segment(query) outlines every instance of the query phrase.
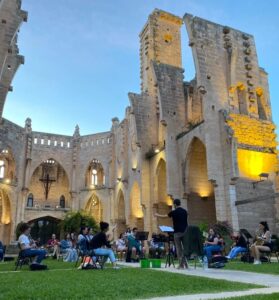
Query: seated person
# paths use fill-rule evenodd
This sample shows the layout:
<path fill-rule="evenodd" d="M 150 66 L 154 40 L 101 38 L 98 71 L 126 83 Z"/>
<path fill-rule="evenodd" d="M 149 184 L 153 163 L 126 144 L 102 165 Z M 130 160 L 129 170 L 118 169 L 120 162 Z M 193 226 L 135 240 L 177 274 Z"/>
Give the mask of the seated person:
<path fill-rule="evenodd" d="M 77 246 L 77 238 L 76 233 L 73 232 L 69 235 L 71 236 L 71 240 L 73 245 L 73 248 L 76 248 Z"/>
<path fill-rule="evenodd" d="M 79 250 L 80 250 L 82 254 L 87 254 L 89 251 L 89 242 L 87 237 L 88 233 L 88 227 L 81 227 L 80 231 L 80 235 L 79 233 L 77 243 Z"/>
<path fill-rule="evenodd" d="M 271 232 L 269 231 L 269 227 L 266 221 L 263 221 L 259 223 L 259 233 L 256 237 L 256 241 L 252 244 L 250 248 L 251 254 L 254 258 L 254 264 L 261 264 L 260 257 L 260 251 L 267 251 L 267 252 L 271 251 Z"/>
<path fill-rule="evenodd" d="M 107 237 L 106 233 L 108 232 L 109 228 L 109 224 L 105 222 L 100 222 L 100 227 L 101 231 L 94 236 L 90 242 L 90 249 L 93 249 L 95 255 L 106 256 L 108 256 L 112 264 L 114 269 L 120 268 L 116 266 L 116 259 L 110 243 L 107 239 Z"/>
<path fill-rule="evenodd" d="M 212 256 L 212 252 L 219 251 L 223 250 L 222 249 L 222 247 L 220 244 L 219 239 L 213 228 L 210 228 L 209 231 L 207 239 L 204 244 L 204 253 L 206 256 L 208 261 L 211 261 Z"/>
<path fill-rule="evenodd" d="M 23 223 L 21 226 L 20 230 L 21 234 L 19 237 L 18 242 L 23 255 L 23 256 L 28 257 L 35 257 L 35 259 L 32 264 L 40 264 L 43 259 L 44 259 L 46 255 L 46 251 L 42 249 L 37 249 L 37 247 L 35 243 L 30 239 L 30 233 L 31 229 L 29 225 L 27 223 Z"/>
<path fill-rule="evenodd" d="M 71 239 L 71 235 L 68 233 L 67 233 L 64 240 L 61 240 L 60 245 L 62 254 L 65 254 L 63 258 L 63 261 L 66 262 L 73 262 L 77 261 L 77 251 L 74 247 Z"/>
<path fill-rule="evenodd" d="M 151 257 L 154 258 L 158 258 L 162 257 L 165 253 L 165 249 L 164 244 L 163 242 L 158 241 L 159 235 L 158 237 L 155 233 L 154 235 L 153 233 L 152 238 L 149 243 L 150 243 L 149 252 Z"/>
<path fill-rule="evenodd" d="M 226 258 L 231 259 L 235 258 L 239 253 L 247 252 L 247 241 L 243 235 L 238 231 L 235 236 L 235 241 L 234 245 L 231 249 L 229 253 L 226 257 Z"/>
<path fill-rule="evenodd" d="M 0 242 L 0 261 L 4 260 L 3 259 L 4 253 L 4 247 L 1 241 Z"/>
<path fill-rule="evenodd" d="M 58 259 L 60 254 L 60 244 L 58 239 L 56 239 L 56 234 L 52 234 L 52 235 L 51 239 L 48 240 L 47 245 L 48 246 L 46 246 L 49 252 L 51 252 L 51 256 Z"/>
<path fill-rule="evenodd" d="M 117 239 L 115 243 L 116 247 L 116 253 L 119 253 L 119 259 L 122 260 L 124 255 L 127 251 L 126 241 L 122 232 L 119 237 L 119 239 Z"/>
<path fill-rule="evenodd" d="M 143 247 L 142 246 L 141 242 L 136 239 L 137 230 L 136 226 L 135 228 L 133 228 L 132 232 L 128 237 L 128 251 L 131 251 L 132 259 L 134 260 L 138 260 L 140 256 L 145 256 L 145 248 Z"/>
<path fill-rule="evenodd" d="M 90 243 L 90 241 L 91 241 L 94 235 L 93 234 L 93 229 L 94 228 L 90 227 L 88 229 L 88 235 L 87 233 L 86 237 Z"/>

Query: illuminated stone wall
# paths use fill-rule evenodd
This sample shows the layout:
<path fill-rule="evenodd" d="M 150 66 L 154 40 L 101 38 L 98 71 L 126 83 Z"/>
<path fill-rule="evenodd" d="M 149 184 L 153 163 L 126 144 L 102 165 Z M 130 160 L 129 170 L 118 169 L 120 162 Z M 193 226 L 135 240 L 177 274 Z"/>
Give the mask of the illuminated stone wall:
<path fill-rule="evenodd" d="M 227 122 L 234 131 L 234 137 L 236 138 L 239 145 L 244 145 L 251 146 L 257 148 L 265 149 L 270 151 L 274 151 L 277 145 L 276 139 L 276 135 L 274 131 L 276 127 L 272 122 L 260 120 L 258 119 L 252 118 L 246 115 L 236 114 L 230 114 Z"/>

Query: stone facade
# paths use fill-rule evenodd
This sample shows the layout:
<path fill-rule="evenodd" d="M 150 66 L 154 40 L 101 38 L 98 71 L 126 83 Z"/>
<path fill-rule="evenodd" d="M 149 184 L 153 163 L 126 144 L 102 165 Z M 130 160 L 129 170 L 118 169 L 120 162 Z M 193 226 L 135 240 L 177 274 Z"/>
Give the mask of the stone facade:
<path fill-rule="evenodd" d="M 32 221 L 45 217 L 60 219 L 70 210 L 85 209 L 97 219 L 117 224 L 118 234 L 128 226 L 135 226 L 150 232 L 157 232 L 160 224 L 171 224 L 170 220 L 155 218 L 153 212 L 166 213 L 170 210 L 173 198 L 180 198 L 184 207 L 188 209 L 190 223 L 197 224 L 204 222 L 212 224 L 218 221 L 228 221 L 236 229 L 244 227 L 253 232 L 258 222 L 265 219 L 269 222 L 272 232 L 278 232 L 278 161 L 276 153 L 276 138 L 272 121 L 267 74 L 258 65 L 255 43 L 251 35 L 186 14 L 183 19 L 166 12 L 156 9 L 149 17 L 140 35 L 141 82 L 141 94 L 129 93 L 130 106 L 126 108 L 125 119 L 112 118 L 111 131 L 81 136 L 77 126 L 72 136 L 68 136 L 32 131 L 31 119 L 27 119 L 24 128 L 2 118 L 0 128 L 0 213 L 1 217 L 0 238 L 7 242 L 14 238 L 15 227 L 21 221 Z M 0 39 L 1 78 L 0 84 L 1 117 L 7 91 L 13 76 L 7 77 L 9 59 L 14 61 L 13 75 L 19 59 L 17 51 L 9 53 L 9 49 L 16 49 L 16 39 L 7 38 L 6 29 L 14 37 L 21 21 L 26 19 L 26 13 L 20 10 L 20 0 L 1 0 L 0 5 L 0 19 L 6 19 L 5 27 L 1 26 Z M 196 77 L 191 81 L 185 83 L 181 63 L 181 43 L 180 30 L 184 19 L 196 67 Z M 265 173 L 262 180 L 258 180 L 261 173 Z"/>

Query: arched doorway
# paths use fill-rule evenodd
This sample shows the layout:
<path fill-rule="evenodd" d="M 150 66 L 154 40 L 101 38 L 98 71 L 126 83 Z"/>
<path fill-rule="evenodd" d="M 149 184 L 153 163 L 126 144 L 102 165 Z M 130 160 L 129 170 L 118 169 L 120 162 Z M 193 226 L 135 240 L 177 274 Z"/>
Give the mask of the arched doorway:
<path fill-rule="evenodd" d="M 4 245 L 5 244 L 9 244 L 11 235 L 11 210 L 10 201 L 8 196 L 6 192 L 2 189 L 0 189 L 0 238 Z"/>
<path fill-rule="evenodd" d="M 46 244 L 49 239 L 51 239 L 51 234 L 56 234 L 56 235 L 59 240 L 60 236 L 60 230 L 59 226 L 58 226 L 61 220 L 50 216 L 44 216 L 46 217 L 42 217 L 35 219 L 31 220 L 27 223 L 29 223 L 31 227 L 31 235 L 32 239 L 36 240 L 40 239 L 40 243 L 42 244 Z"/>
<path fill-rule="evenodd" d="M 95 220 L 98 224 L 102 219 L 102 209 L 100 201 L 98 197 L 94 194 L 93 194 L 88 201 L 86 205 L 85 209 Z"/>
<path fill-rule="evenodd" d="M 38 207 L 56 208 L 61 207 L 61 197 L 63 196 L 63 201 L 64 208 L 68 208 L 71 206 L 70 199 L 70 190 L 68 176 L 65 170 L 55 159 L 49 158 L 40 164 L 35 170 L 32 175 L 30 182 L 29 189 L 30 193 L 26 200 L 26 206 L 31 205 L 31 201 L 28 202 L 28 198 L 31 193 L 33 200 L 32 202 L 33 206 Z"/>
<path fill-rule="evenodd" d="M 140 190 L 139 186 L 137 182 L 135 182 L 132 187 L 130 194 L 130 221 L 129 223 L 130 227 L 137 227 L 140 231 L 144 229 L 144 216 L 141 204 L 141 197 Z"/>
<path fill-rule="evenodd" d="M 156 171 L 156 188 L 157 194 L 156 201 L 154 205 L 156 211 L 160 214 L 166 215 L 167 214 L 171 211 L 172 203 L 172 199 L 168 196 L 167 191 L 167 181 L 166 162 L 162 159 L 160 159 Z M 157 222 L 156 227 L 160 225 L 173 226 L 172 221 L 170 218 L 161 218 L 157 217 Z M 155 231 L 159 230 L 156 228 L 154 228 Z"/>
<path fill-rule="evenodd" d="M 198 224 L 203 223 L 212 224 L 216 222 L 216 213 L 214 192 L 212 184 L 208 181 L 207 168 L 206 148 L 205 147 L 201 140 L 195 137 L 192 141 L 189 147 L 188 153 L 186 159 L 186 188 L 188 197 L 187 198 L 187 203 L 189 215 L 189 222 L 193 224 Z"/>
<path fill-rule="evenodd" d="M 116 221 L 117 227 L 117 235 L 118 237 L 120 233 L 124 233 L 126 229 L 126 222 L 125 207 L 125 203 L 124 194 L 122 190 L 120 190 L 118 194 L 117 201 L 117 217 Z"/>

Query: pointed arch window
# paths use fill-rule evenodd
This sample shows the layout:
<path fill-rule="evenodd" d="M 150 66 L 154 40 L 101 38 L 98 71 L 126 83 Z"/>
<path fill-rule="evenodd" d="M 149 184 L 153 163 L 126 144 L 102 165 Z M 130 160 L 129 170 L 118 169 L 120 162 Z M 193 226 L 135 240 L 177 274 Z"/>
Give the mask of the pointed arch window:
<path fill-rule="evenodd" d="M 96 169 L 92 169 L 91 174 L 91 184 L 94 185 L 98 185 L 98 175 L 97 177 L 98 173 Z"/>
<path fill-rule="evenodd" d="M 65 208 L 65 196 L 63 195 L 61 195 L 59 203 L 59 205 L 61 208 Z"/>
<path fill-rule="evenodd" d="M 0 179 L 3 179 L 4 178 L 5 170 L 5 165 L 4 160 L 0 160 Z"/>
<path fill-rule="evenodd" d="M 31 192 L 28 196 L 27 201 L 27 207 L 33 207 L 34 202 L 33 204 L 34 201 L 33 200 L 33 195 Z"/>

